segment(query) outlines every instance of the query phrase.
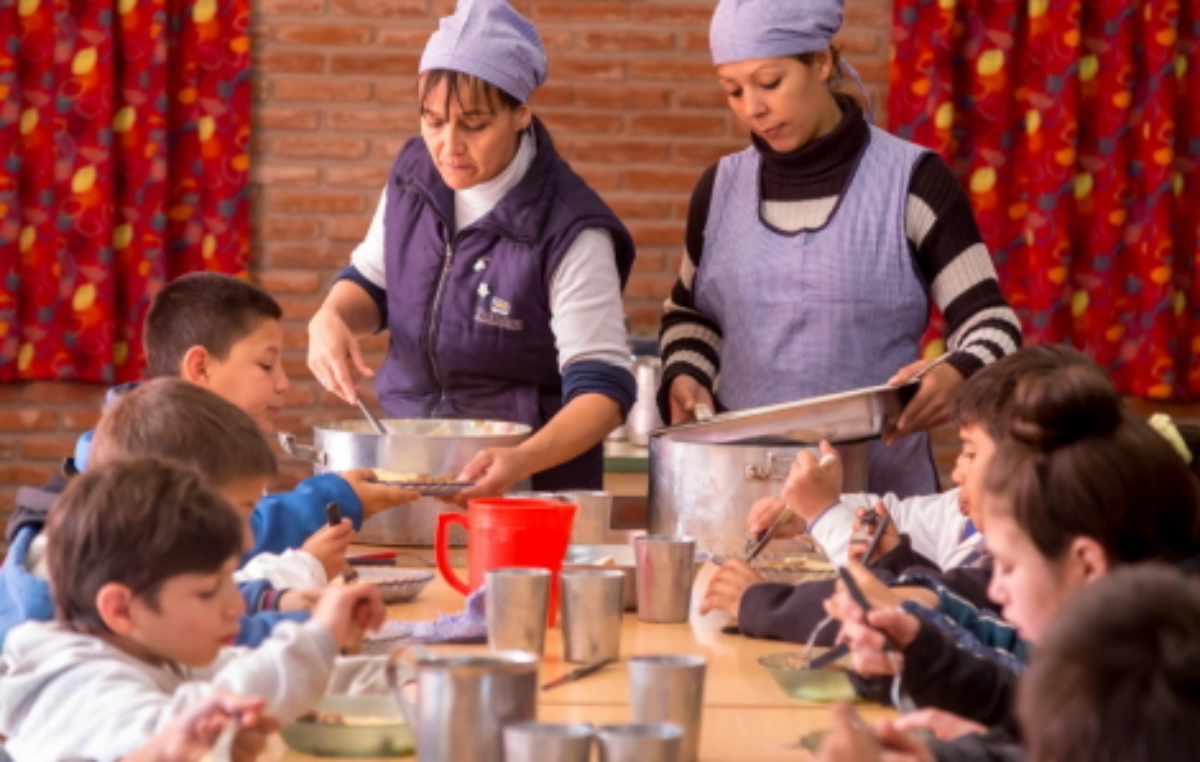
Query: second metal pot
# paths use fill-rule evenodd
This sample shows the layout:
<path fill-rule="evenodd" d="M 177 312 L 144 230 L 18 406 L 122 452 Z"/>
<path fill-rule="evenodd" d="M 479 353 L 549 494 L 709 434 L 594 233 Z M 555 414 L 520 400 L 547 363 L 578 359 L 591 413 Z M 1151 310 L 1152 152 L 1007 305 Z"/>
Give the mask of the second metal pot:
<path fill-rule="evenodd" d="M 780 495 L 791 463 L 800 450 L 807 449 L 820 457 L 818 449 L 791 442 L 763 441 L 735 444 L 714 444 L 683 441 L 660 433 L 650 437 L 649 532 L 653 534 L 688 535 L 697 539 L 697 548 L 717 556 L 742 556 L 747 535 L 746 521 L 751 508 L 759 498 Z M 843 492 L 865 492 L 867 484 L 869 441 L 835 445 L 843 464 Z"/>

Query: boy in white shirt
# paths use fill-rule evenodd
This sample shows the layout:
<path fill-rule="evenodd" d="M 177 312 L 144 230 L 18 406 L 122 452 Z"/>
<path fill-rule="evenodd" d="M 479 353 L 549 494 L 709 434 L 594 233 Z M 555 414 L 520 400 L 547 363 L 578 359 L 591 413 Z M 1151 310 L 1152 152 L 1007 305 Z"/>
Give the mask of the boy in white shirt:
<path fill-rule="evenodd" d="M 320 700 L 329 684 L 338 650 L 362 630 L 380 626 L 386 613 L 376 588 L 366 584 L 330 588 L 323 592 L 308 623 L 278 623 L 271 637 L 254 651 L 231 647 L 244 604 L 233 578 L 245 536 L 244 520 L 193 470 L 153 458 L 98 464 L 73 481 L 52 513 L 48 527 L 48 562 L 54 593 L 56 622 L 28 622 L 10 633 L 0 665 L 0 734 L 8 737 L 8 751 L 18 760 L 56 760 L 74 756 L 110 761 L 130 754 L 179 717 L 189 705 L 219 690 L 265 699 L 265 710 L 286 724 Z"/>

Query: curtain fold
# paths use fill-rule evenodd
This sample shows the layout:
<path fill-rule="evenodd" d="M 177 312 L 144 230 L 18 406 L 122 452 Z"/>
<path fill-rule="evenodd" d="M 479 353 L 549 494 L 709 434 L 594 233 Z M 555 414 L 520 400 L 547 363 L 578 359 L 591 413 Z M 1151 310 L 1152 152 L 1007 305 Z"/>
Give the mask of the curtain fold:
<path fill-rule="evenodd" d="M 76 380 L 112 383 L 138 378 L 145 361 L 140 345 L 141 321 L 154 293 L 171 278 L 200 268 L 243 274 L 249 259 L 248 147 L 250 118 L 249 0 L 0 0 L 0 219 L 0 380 Z"/>
<path fill-rule="evenodd" d="M 1153 398 L 1189 398 L 1200 394 L 1200 286 L 1195 279 L 1200 221 L 1200 0 L 895 0 L 889 111 L 894 133 L 940 152 L 967 188 L 1005 290 L 1021 318 L 1028 343 L 1069 342 L 1088 352 L 1111 371 L 1121 392 Z M 926 339 L 938 351 L 944 327 L 936 315 Z"/>

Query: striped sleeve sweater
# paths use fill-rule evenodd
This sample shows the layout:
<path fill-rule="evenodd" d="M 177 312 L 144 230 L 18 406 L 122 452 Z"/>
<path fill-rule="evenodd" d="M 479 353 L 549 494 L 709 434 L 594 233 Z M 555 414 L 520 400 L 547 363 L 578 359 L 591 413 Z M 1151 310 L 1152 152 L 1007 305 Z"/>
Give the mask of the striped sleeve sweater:
<path fill-rule="evenodd" d="M 932 152 L 919 161 L 912 174 L 907 196 L 906 229 L 909 248 L 930 295 L 947 320 L 949 363 L 967 377 L 984 366 L 1017 350 L 1021 344 L 1020 323 L 1001 290 L 989 251 L 983 241 L 965 192 L 944 162 Z M 762 156 L 762 217 L 771 225 L 791 233 L 823 227 L 851 179 L 871 133 L 858 104 L 850 97 L 837 95 L 844 117 L 832 132 L 786 155 L 774 151 L 755 135 L 753 143 Z M 704 172 L 693 193 L 687 222 L 686 249 L 678 278 L 666 304 L 660 339 L 664 375 L 658 405 L 668 421 L 667 398 L 672 380 L 681 375 L 690 375 L 711 391 L 719 377 L 722 340 L 721 326 L 695 306 L 692 287 L 704 248 L 704 237 L 717 171 L 717 164 Z"/>

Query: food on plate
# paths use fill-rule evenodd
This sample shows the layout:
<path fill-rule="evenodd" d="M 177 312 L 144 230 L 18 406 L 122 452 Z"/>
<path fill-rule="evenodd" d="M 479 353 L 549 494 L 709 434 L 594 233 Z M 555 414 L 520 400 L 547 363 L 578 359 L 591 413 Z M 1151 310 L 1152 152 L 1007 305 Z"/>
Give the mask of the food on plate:
<path fill-rule="evenodd" d="M 299 717 L 296 721 L 316 724 L 358 727 L 383 727 L 397 724 L 396 720 L 383 717 L 361 716 L 347 715 L 337 712 L 315 709 Z"/>
<path fill-rule="evenodd" d="M 374 472 L 377 480 L 383 482 L 409 484 L 448 484 L 456 482 L 457 476 L 452 474 L 444 474 L 436 477 L 426 473 L 410 473 L 391 471 L 385 469 L 375 468 Z"/>
<path fill-rule="evenodd" d="M 827 560 L 821 560 L 802 557 L 786 557 L 786 558 L 771 560 L 754 565 L 759 568 L 782 571 L 790 571 L 803 570 L 817 572 L 834 570 L 832 563 Z"/>

